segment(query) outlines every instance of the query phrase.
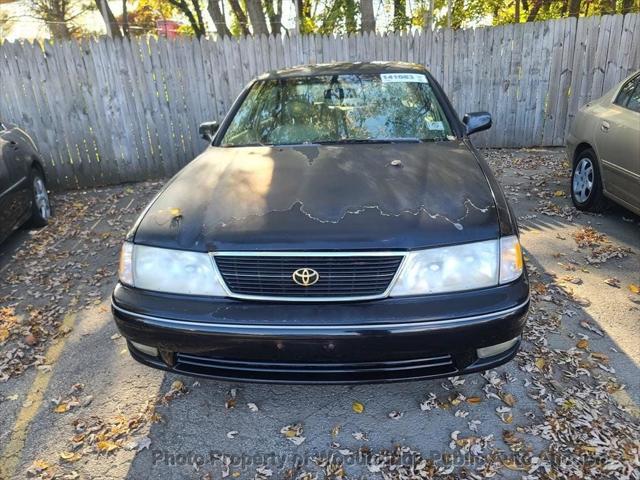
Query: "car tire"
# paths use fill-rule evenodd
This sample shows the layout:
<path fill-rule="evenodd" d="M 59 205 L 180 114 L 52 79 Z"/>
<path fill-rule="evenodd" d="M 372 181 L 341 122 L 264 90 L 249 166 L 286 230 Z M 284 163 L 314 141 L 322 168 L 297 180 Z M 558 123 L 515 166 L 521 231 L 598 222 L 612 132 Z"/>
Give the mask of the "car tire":
<path fill-rule="evenodd" d="M 47 225 L 50 217 L 51 217 L 51 205 L 43 173 L 39 169 L 34 168 L 31 173 L 32 208 L 32 215 L 28 224 L 29 227 L 41 228 Z"/>
<path fill-rule="evenodd" d="M 576 208 L 583 211 L 600 212 L 606 208 L 607 202 L 603 192 L 603 185 L 596 154 L 593 149 L 589 148 L 579 153 L 574 161 L 571 178 L 571 198 Z"/>

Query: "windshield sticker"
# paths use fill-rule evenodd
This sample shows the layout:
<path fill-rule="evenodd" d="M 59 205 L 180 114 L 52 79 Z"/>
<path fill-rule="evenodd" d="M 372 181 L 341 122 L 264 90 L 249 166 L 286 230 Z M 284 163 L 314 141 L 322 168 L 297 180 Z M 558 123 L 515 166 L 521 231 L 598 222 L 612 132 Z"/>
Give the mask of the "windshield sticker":
<path fill-rule="evenodd" d="M 381 73 L 380 76 L 382 83 L 427 83 L 427 79 L 424 74 L 412 73 Z"/>
<path fill-rule="evenodd" d="M 428 121 L 427 124 L 429 130 L 444 131 L 444 126 L 442 121 Z"/>

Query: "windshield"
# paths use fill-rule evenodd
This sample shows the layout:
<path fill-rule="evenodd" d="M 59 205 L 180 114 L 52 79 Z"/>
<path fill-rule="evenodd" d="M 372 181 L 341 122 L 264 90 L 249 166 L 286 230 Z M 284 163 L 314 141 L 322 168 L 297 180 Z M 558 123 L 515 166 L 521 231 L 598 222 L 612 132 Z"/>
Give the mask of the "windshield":
<path fill-rule="evenodd" d="M 221 146 L 274 145 L 317 143 L 342 143 L 418 141 L 438 141 L 445 140 L 452 135 L 451 128 L 426 76 L 419 73 L 382 73 L 384 74 L 315 76 L 266 80 L 256 82 L 239 108 L 221 141 Z"/>

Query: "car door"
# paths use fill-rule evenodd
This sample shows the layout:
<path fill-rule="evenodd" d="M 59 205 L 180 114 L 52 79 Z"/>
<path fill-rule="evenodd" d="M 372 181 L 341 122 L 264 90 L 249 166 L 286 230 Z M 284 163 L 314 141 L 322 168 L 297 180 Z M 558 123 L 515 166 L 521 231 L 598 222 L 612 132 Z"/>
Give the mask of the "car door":
<path fill-rule="evenodd" d="M 9 206 L 8 197 L 10 192 L 10 188 L 13 182 L 6 162 L 5 163 L 2 145 L 0 145 L 0 241 L 2 241 L 10 232 L 13 226 L 13 223 L 9 214 Z M 4 127 L 0 123 L 0 135 Z"/>
<path fill-rule="evenodd" d="M 15 138 L 11 129 L 7 128 L 0 122 L 0 239 L 4 238 L 17 227 L 17 223 L 25 216 L 30 204 L 30 199 L 28 191 L 28 180 L 25 176 L 21 164 L 19 140 Z"/>
<path fill-rule="evenodd" d="M 623 85 L 611 104 L 604 107 L 599 118 L 599 125 L 597 125 L 596 146 L 602 168 L 604 188 L 608 194 L 619 200 L 636 208 L 640 208 L 640 73 L 623 84 Z"/>

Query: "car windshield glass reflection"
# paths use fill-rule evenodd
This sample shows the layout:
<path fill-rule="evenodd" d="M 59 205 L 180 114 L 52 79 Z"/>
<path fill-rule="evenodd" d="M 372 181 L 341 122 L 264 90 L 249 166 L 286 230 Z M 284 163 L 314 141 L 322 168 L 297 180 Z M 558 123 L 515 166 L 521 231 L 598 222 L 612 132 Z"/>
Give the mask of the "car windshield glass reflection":
<path fill-rule="evenodd" d="M 254 85 L 235 115 L 221 142 L 221 146 L 277 145 L 315 143 L 325 144 L 342 143 L 443 141 L 452 135 L 451 128 L 426 76 L 418 73 L 394 73 L 389 74 L 315 76 L 259 81 Z"/>

